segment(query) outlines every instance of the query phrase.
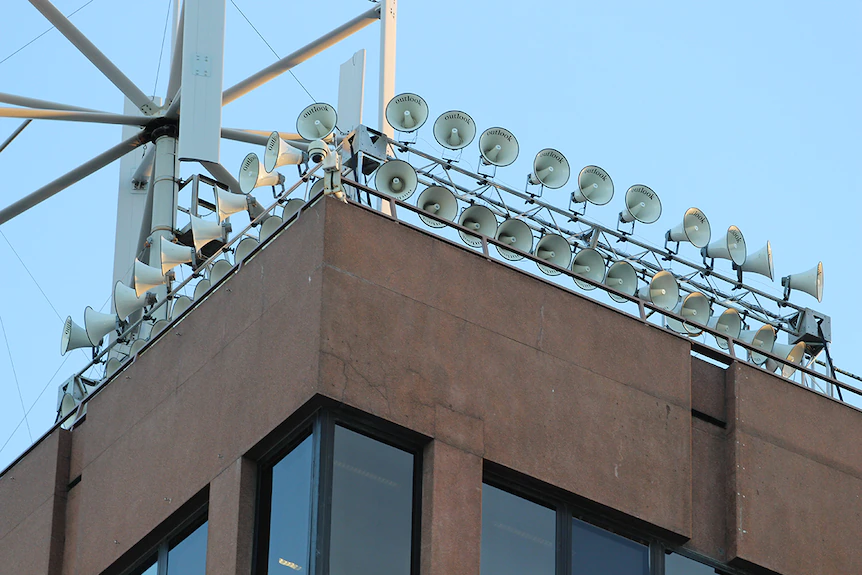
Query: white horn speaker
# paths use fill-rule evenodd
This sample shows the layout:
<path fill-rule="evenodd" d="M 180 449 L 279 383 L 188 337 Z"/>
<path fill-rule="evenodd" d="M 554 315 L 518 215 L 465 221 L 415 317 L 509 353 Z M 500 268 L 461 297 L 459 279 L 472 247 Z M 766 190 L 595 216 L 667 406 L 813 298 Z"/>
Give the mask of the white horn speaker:
<path fill-rule="evenodd" d="M 382 193 L 401 201 L 408 199 L 415 191 L 418 184 L 418 177 L 414 168 L 408 163 L 402 160 L 389 160 L 381 165 L 377 170 L 375 177 L 375 188 Z"/>
<path fill-rule="evenodd" d="M 139 353 L 142 348 L 147 344 L 145 339 L 136 338 L 132 343 L 129 349 L 129 356 L 133 356 Z"/>
<path fill-rule="evenodd" d="M 194 262 L 195 256 L 195 252 L 194 248 L 169 241 L 164 236 L 160 236 L 160 260 L 162 273 L 164 274 L 175 267 L 184 263 L 190 263 Z"/>
<path fill-rule="evenodd" d="M 337 122 L 337 114 L 335 109 L 331 105 L 324 103 L 314 103 L 305 108 L 300 114 L 297 120 L 296 126 L 297 130 L 301 137 L 307 140 L 313 140 L 325 138 L 335 129 Z"/>
<path fill-rule="evenodd" d="M 79 348 L 88 347 L 93 347 L 94 344 L 90 341 L 84 328 L 73 322 L 71 316 L 68 316 L 65 321 L 61 338 L 61 355 L 65 355 L 68 351 Z"/>
<path fill-rule="evenodd" d="M 757 330 L 743 330 L 740 334 L 739 339 L 748 343 L 757 349 L 766 352 L 771 352 L 775 343 L 776 335 L 775 329 L 771 325 L 765 324 Z M 750 362 L 760 365 L 766 361 L 766 356 L 753 351 L 749 351 Z"/>
<path fill-rule="evenodd" d="M 804 359 L 806 347 L 805 342 L 801 341 L 795 344 L 787 344 L 775 343 L 772 350 L 772 353 L 787 360 L 791 364 L 783 364 L 777 361 L 771 359 L 767 359 L 766 364 L 766 369 L 770 372 L 774 372 L 780 368 L 782 377 L 789 378 L 795 373 L 796 369 L 793 365 L 801 365 Z"/>
<path fill-rule="evenodd" d="M 529 178 L 529 182 L 534 185 L 543 185 L 550 189 L 557 189 L 563 187 L 568 181 L 570 174 L 570 169 L 568 161 L 563 154 L 554 149 L 547 148 L 542 150 L 535 156 L 533 166 L 533 171 Z"/>
<path fill-rule="evenodd" d="M 421 97 L 412 93 L 402 93 L 394 97 L 387 105 L 385 111 L 385 116 L 388 123 L 396 130 L 402 132 L 412 132 L 418 130 L 427 120 L 429 113 L 428 106 L 425 100 Z"/>
<path fill-rule="evenodd" d="M 616 261 L 608 268 L 604 282 L 607 285 L 622 292 L 632 296 L 636 294 L 638 281 L 636 271 L 630 263 L 625 261 Z M 619 303 L 623 303 L 631 301 L 612 293 L 608 293 L 609 297 L 613 300 Z"/>
<path fill-rule="evenodd" d="M 668 240 L 678 242 L 689 242 L 698 248 L 702 248 L 708 245 L 711 235 L 710 225 L 706 216 L 699 208 L 689 208 L 685 213 L 682 222 L 667 232 L 666 236 Z"/>
<path fill-rule="evenodd" d="M 266 172 L 272 172 L 275 168 L 285 165 L 295 165 L 302 164 L 305 159 L 304 155 L 301 150 L 294 148 L 287 142 L 281 139 L 278 131 L 273 131 L 270 136 L 267 142 L 264 154 L 264 168 Z"/>
<path fill-rule="evenodd" d="M 601 254 L 596 250 L 592 248 L 584 248 L 579 251 L 573 259 L 571 268 L 574 273 L 598 282 L 603 282 L 605 275 L 605 261 Z M 582 289 L 588 291 L 597 288 L 595 286 L 583 281 L 573 278 L 576 285 Z"/>
<path fill-rule="evenodd" d="M 802 291 L 811 295 L 816 298 L 818 302 L 822 301 L 824 282 L 823 264 L 820 261 L 816 266 L 805 272 L 789 275 L 782 278 L 781 284 L 785 289 L 785 295 L 789 296 L 790 290 L 795 290 Z"/>
<path fill-rule="evenodd" d="M 711 314 L 711 302 L 702 292 L 692 292 L 684 297 L 674 310 L 675 313 L 687 319 L 689 323 L 684 323 L 669 317 L 665 317 L 666 325 L 675 332 L 692 335 L 697 335 L 702 333 L 702 329 L 692 324 L 707 325 Z"/>
<path fill-rule="evenodd" d="M 216 284 L 227 275 L 233 267 L 230 261 L 222 259 L 215 262 L 210 270 L 209 278 L 212 285 Z"/>
<path fill-rule="evenodd" d="M 732 308 L 728 308 L 720 314 L 710 318 L 707 323 L 708 327 L 715 329 L 715 330 L 735 339 L 739 338 L 742 327 L 742 320 L 737 310 Z M 725 338 L 715 337 L 716 342 L 719 347 L 724 350 L 728 350 L 729 346 Z"/>
<path fill-rule="evenodd" d="M 469 145 L 475 137 L 476 131 L 476 127 L 472 118 L 467 113 L 460 111 L 454 110 L 445 113 L 438 117 L 434 125 L 433 130 L 435 138 L 440 145 L 450 150 L 456 150 L 461 149 Z"/>
<path fill-rule="evenodd" d="M 534 252 L 536 257 L 547 262 L 562 268 L 568 268 L 571 262 L 572 256 L 571 248 L 569 242 L 563 237 L 557 234 L 550 233 L 542 236 L 536 245 Z M 541 271 L 547 275 L 555 276 L 562 272 L 537 262 L 537 265 Z"/>
<path fill-rule="evenodd" d="M 215 193 L 217 212 L 219 223 L 233 214 L 248 210 L 248 196 L 243 194 L 239 194 L 216 188 Z"/>
<path fill-rule="evenodd" d="M 522 252 L 530 253 L 532 249 L 533 236 L 530 228 L 524 221 L 514 218 L 509 218 L 502 222 L 498 227 L 495 239 Z M 496 245 L 497 250 L 501 256 L 508 260 L 515 261 L 522 260 L 525 256 L 522 254 Z"/>
<path fill-rule="evenodd" d="M 277 216 L 272 216 L 265 221 L 261 226 L 259 234 L 260 242 L 262 242 L 269 238 L 272 234 L 276 232 L 282 224 L 283 220 Z"/>
<path fill-rule="evenodd" d="M 63 419 L 78 408 L 80 403 L 72 394 L 66 393 L 63 396 L 58 409 L 57 422 Z M 65 430 L 71 429 L 78 418 L 77 416 L 72 416 L 60 425 Z"/>
<path fill-rule="evenodd" d="M 175 299 L 171 311 L 171 319 L 177 318 L 193 304 L 192 300 L 188 296 L 182 295 Z"/>
<path fill-rule="evenodd" d="M 452 192 L 446 188 L 441 186 L 430 186 L 421 193 L 416 203 L 417 206 L 422 210 L 419 214 L 420 219 L 428 226 L 434 228 L 442 228 L 447 225 L 422 214 L 424 212 L 431 214 L 448 221 L 453 221 L 457 215 L 458 209 L 458 204 L 457 200 Z"/>
<path fill-rule="evenodd" d="M 497 127 L 486 129 L 481 135 L 479 141 L 479 147 L 482 160 L 486 164 L 498 166 L 507 166 L 513 163 L 517 159 L 519 152 L 519 148 L 518 141 L 511 132 L 503 128 Z"/>
<path fill-rule="evenodd" d="M 114 306 L 117 314 L 120 319 L 124 320 L 129 317 L 132 313 L 144 308 L 147 304 L 147 298 L 146 293 L 138 297 L 135 289 L 127 286 L 120 281 L 115 283 L 114 294 Z"/>
<path fill-rule="evenodd" d="M 610 202 L 614 194 L 614 186 L 612 180 L 605 170 L 597 166 L 590 165 L 582 169 L 578 177 L 578 188 L 572 195 L 572 201 L 575 203 L 581 203 L 588 202 L 597 205 L 604 205 Z"/>
<path fill-rule="evenodd" d="M 212 241 L 224 241 L 224 229 L 219 223 L 207 221 L 195 216 L 190 216 L 191 225 L 194 245 L 196 252 L 200 252 L 206 245 Z"/>
<path fill-rule="evenodd" d="M 484 205 L 473 205 L 463 210 L 458 221 L 460 225 L 487 237 L 495 237 L 497 229 L 497 221 L 492 211 Z M 481 247 L 482 243 L 481 239 L 477 236 L 471 235 L 459 230 L 459 234 L 462 240 L 468 245 L 475 248 Z"/>
<path fill-rule="evenodd" d="M 283 221 L 287 221 L 297 213 L 305 204 L 304 200 L 297 198 L 292 198 L 284 205 L 281 217 Z M 318 180 L 318 181 L 322 190 L 323 184 L 323 180 Z M 312 193 L 310 197 L 314 197 L 314 186 L 312 186 Z"/>
<path fill-rule="evenodd" d="M 238 262 L 245 260 L 252 251 L 259 245 L 258 241 L 251 237 L 246 237 L 239 242 L 235 250 L 235 261 Z"/>
<path fill-rule="evenodd" d="M 677 305 L 679 298 L 679 286 L 675 277 L 669 271 L 663 270 L 656 273 L 648 286 L 643 286 L 638 292 L 638 296 L 642 299 L 649 301 L 658 307 L 667 310 L 671 310 Z"/>
<path fill-rule="evenodd" d="M 249 153 L 244 159 L 241 165 L 238 178 L 241 192 L 247 194 L 257 187 L 266 186 L 274 186 L 284 183 L 284 176 L 278 172 L 274 172 L 268 173 L 262 170 L 258 156 L 254 153 Z"/>
<path fill-rule="evenodd" d="M 96 345 L 100 343 L 104 336 L 114 330 L 118 327 L 118 317 L 114 314 L 106 314 L 95 311 L 93 308 L 89 306 L 85 308 L 84 317 L 84 326 L 88 339 Z"/>
<path fill-rule="evenodd" d="M 148 265 L 136 259 L 134 263 L 134 279 L 136 295 L 140 297 L 147 292 L 155 288 L 167 284 L 166 279 L 160 268 L 156 268 Z"/>
<path fill-rule="evenodd" d="M 112 357 L 106 362 L 105 377 L 107 378 L 111 376 L 118 371 L 122 364 L 120 360 L 116 357 Z"/>
<path fill-rule="evenodd" d="M 745 241 L 741 232 L 737 226 L 731 225 L 728 229 L 726 235 L 722 239 L 715 242 L 702 249 L 702 256 L 709 258 L 717 258 L 730 260 L 739 267 L 745 264 L 747 254 Z"/>
<path fill-rule="evenodd" d="M 633 185 L 627 191 L 625 195 L 625 209 L 620 213 L 619 218 L 622 222 L 628 222 L 637 221 L 646 224 L 651 224 L 657 221 L 661 215 L 662 211 L 662 206 L 658 195 L 648 187 L 644 185 Z"/>
<path fill-rule="evenodd" d="M 211 282 L 207 279 L 201 279 L 196 285 L 194 290 L 193 297 L 194 301 L 198 301 L 204 297 L 204 296 L 209 290 L 211 286 Z"/>
<path fill-rule="evenodd" d="M 738 266 L 738 270 L 760 274 L 765 276 L 772 280 L 774 272 L 771 244 L 767 241 L 766 245 L 755 253 L 748 254 L 743 264 Z"/>

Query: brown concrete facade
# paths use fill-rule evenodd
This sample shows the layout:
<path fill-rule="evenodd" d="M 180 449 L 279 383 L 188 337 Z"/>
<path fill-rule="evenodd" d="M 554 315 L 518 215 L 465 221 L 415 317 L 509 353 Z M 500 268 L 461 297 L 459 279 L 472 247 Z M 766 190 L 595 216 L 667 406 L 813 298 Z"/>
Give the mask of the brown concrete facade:
<path fill-rule="evenodd" d="M 255 452 L 297 410 L 323 396 L 430 437 L 424 453 L 421 565 L 422 575 L 479 574 L 482 464 L 495 464 L 628 519 L 650 536 L 747 571 L 802 575 L 862 572 L 862 552 L 853 540 L 862 530 L 862 453 L 854 439 L 862 436 L 862 413 L 740 362 L 723 369 L 693 358 L 688 340 L 371 211 L 324 200 L 306 210 L 301 217 L 90 400 L 86 419 L 70 432 L 55 431 L 0 478 L 0 565 L 16 565 L 15 573 L 93 574 L 122 569 L 157 528 L 163 528 L 195 497 L 209 501 L 208 573 L 249 574 L 253 544 Z"/>

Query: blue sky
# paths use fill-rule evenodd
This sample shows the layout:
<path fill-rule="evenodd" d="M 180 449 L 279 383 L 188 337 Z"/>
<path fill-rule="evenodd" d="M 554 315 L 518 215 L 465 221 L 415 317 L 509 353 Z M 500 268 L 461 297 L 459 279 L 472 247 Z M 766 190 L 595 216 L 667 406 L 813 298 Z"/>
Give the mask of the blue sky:
<path fill-rule="evenodd" d="M 612 227 L 627 186 L 646 183 L 660 195 L 665 211 L 657 224 L 637 231 L 655 245 L 688 207 L 699 206 L 709 217 L 715 232 L 737 224 L 752 250 L 772 241 L 777 278 L 825 262 L 826 284 L 823 304 L 802 293 L 792 300 L 832 315 L 835 364 L 858 374 L 860 272 L 854 261 L 862 200 L 860 158 L 862 53 L 858 33 L 862 3 L 838 1 L 816 7 L 800 2 L 569 2 L 514 4 L 484 1 L 454 3 L 401 1 L 399 9 L 396 91 L 423 94 L 434 117 L 453 108 L 471 113 L 480 131 L 490 126 L 505 126 L 517 136 L 522 150 L 516 163 L 498 171 L 499 179 L 520 188 L 536 151 L 549 146 L 564 152 L 575 171 L 590 163 L 604 167 L 614 179 L 618 193 L 609 206 L 590 209 L 589 217 Z M 87 361 L 84 352 L 73 352 L 64 365 L 58 348 L 62 321 L 68 315 L 81 324 L 84 306 L 101 307 L 110 295 L 118 167 L 115 163 L 1 227 L 0 241 L 0 315 L 8 337 L 17 385 L 5 343 L 0 341 L 0 446 L 1 469 L 53 424 L 57 385 Z M 168 1 L 124 2 L 94 0 L 71 18 L 143 91 L 162 96 L 167 84 L 169 41 L 157 69 Z M 0 91 L 121 113 L 122 95 L 55 30 L 0 64 Z M 0 157 L 2 204 L 7 205 L 118 142 L 120 127 L 34 121 Z M 281 57 L 370 7 L 366 0 L 337 0 L 318 4 L 287 1 L 234 0 Z M 366 123 L 377 126 L 378 25 L 373 25 L 293 70 L 316 100 L 336 103 L 338 66 L 360 48 L 367 48 Z M 288 73 L 224 108 L 224 127 L 292 130 L 297 113 L 312 100 Z M 276 58 L 228 0 L 225 86 L 231 86 Z M 27 1 L 8 2 L 0 26 L 0 60 L 51 26 Z M 223 142 L 222 163 L 234 173 L 251 146 Z M 778 294 L 781 284 L 750 275 L 752 285 Z M 419 147 L 434 152 L 430 122 L 420 133 Z M 56 6 L 68 15 L 86 0 L 56 0 Z M 0 118 L 0 140 L 21 122 Z M 545 198 L 564 207 L 567 190 Z M 7 243 L 7 238 L 34 277 L 34 283 Z M 23 416 L 22 403 L 31 414 L 13 434 Z M 474 148 L 463 161 L 475 164 Z M 693 248 L 682 253 L 698 261 Z M 197 171 L 185 165 L 184 176 Z"/>

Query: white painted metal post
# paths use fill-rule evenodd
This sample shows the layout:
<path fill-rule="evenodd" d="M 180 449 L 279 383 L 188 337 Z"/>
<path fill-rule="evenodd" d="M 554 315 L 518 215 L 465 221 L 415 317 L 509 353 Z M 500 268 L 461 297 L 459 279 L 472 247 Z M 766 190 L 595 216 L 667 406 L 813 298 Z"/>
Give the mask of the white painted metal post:
<path fill-rule="evenodd" d="M 150 237 L 152 241 L 149 252 L 149 266 L 160 267 L 160 237 L 164 237 L 169 240 L 173 239 L 176 225 L 176 200 L 178 188 L 177 179 L 179 168 L 177 157 L 177 141 L 175 129 L 171 127 L 165 127 L 162 132 L 155 135 L 155 143 L 156 149 L 154 167 L 151 231 Z M 167 295 L 167 286 L 161 286 L 153 291 L 159 301 Z M 166 319 L 170 306 L 164 305 L 155 312 L 159 319 Z"/>
<path fill-rule="evenodd" d="M 380 52 L 378 126 L 379 130 L 391 138 L 394 137 L 394 130 L 385 120 L 385 110 L 388 103 L 395 95 L 396 35 L 397 13 L 397 0 L 381 0 L 380 24 L 381 30 Z M 392 215 L 392 207 L 390 203 L 378 198 L 379 209 L 387 214 Z"/>

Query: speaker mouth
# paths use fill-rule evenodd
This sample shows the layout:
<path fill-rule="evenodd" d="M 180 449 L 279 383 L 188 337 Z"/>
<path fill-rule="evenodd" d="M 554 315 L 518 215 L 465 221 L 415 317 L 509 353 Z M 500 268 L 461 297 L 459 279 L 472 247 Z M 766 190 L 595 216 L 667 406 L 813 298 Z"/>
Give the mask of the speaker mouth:
<path fill-rule="evenodd" d="M 458 206 L 457 200 L 452 192 L 447 188 L 440 186 L 428 186 L 420 195 L 416 203 L 417 207 L 421 210 L 418 215 L 423 222 L 430 227 L 439 229 L 448 226 L 446 224 L 426 216 L 425 213 L 432 213 L 436 216 L 448 221 L 452 221 L 457 216 Z"/>
<path fill-rule="evenodd" d="M 507 129 L 499 127 L 493 127 L 484 131 L 480 137 L 479 142 L 480 153 L 484 161 L 488 164 L 500 167 L 508 166 L 515 162 L 519 154 L 519 145 L 517 140 L 513 134 Z"/>
<path fill-rule="evenodd" d="M 583 168 L 579 174 L 578 179 L 578 188 L 585 201 L 599 206 L 608 204 L 612 199 L 614 194 L 614 188 L 612 180 L 607 172 L 598 166 L 591 165 Z"/>
<path fill-rule="evenodd" d="M 522 252 L 529 253 L 532 248 L 532 242 L 533 238 L 531 229 L 524 221 L 514 218 L 510 218 L 501 223 L 498 228 L 495 239 L 503 243 L 516 248 Z M 520 261 L 526 256 L 522 253 L 516 252 L 497 245 L 495 245 L 498 252 L 502 257 L 510 261 Z"/>
<path fill-rule="evenodd" d="M 626 210 L 631 218 L 624 221 L 630 221 L 635 220 L 644 224 L 651 224 L 656 222 L 660 217 L 662 212 L 662 208 L 659 196 L 653 190 L 646 185 L 632 185 L 626 192 L 625 200 Z"/>

